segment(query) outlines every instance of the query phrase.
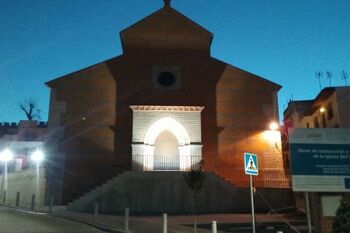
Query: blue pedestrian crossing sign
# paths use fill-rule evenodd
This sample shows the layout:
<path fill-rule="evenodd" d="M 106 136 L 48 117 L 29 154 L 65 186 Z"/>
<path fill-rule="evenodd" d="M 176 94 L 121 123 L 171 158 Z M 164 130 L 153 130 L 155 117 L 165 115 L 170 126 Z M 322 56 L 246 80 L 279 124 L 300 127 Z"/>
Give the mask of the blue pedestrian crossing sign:
<path fill-rule="evenodd" d="M 250 175 L 258 175 L 258 164 L 257 155 L 255 154 L 248 153 L 244 153 L 244 160 L 245 170 L 245 174 Z"/>

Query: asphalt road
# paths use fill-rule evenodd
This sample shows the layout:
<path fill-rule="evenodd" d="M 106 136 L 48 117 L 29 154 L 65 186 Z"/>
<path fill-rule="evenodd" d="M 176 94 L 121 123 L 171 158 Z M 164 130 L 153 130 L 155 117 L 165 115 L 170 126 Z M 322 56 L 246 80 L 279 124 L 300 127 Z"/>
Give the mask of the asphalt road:
<path fill-rule="evenodd" d="M 4 207 L 0 207 L 0 233 L 81 233 L 100 233 L 105 232 L 91 227 L 84 224 L 71 221 L 42 214 L 30 213 L 23 211 Z"/>

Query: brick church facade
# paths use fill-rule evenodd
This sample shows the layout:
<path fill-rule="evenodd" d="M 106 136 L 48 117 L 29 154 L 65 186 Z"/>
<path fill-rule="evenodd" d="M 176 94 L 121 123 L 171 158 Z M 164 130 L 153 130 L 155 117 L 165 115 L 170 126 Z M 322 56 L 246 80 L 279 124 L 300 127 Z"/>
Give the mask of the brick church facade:
<path fill-rule="evenodd" d="M 224 178 L 237 187 L 248 186 L 248 177 L 244 174 L 243 153 L 247 151 L 258 154 L 260 174 L 255 180 L 255 186 L 267 188 L 288 188 L 289 184 L 283 168 L 279 136 L 272 140 L 266 137 L 269 122 L 278 120 L 277 101 L 277 92 L 281 87 L 277 84 L 211 57 L 210 50 L 213 34 L 172 8 L 169 1 L 165 1 L 164 7 L 120 32 L 123 54 L 46 83 L 51 91 L 48 127 L 49 135 L 46 146 L 49 161 L 47 170 L 48 192 L 56 196 L 57 202 L 67 203 L 100 183 L 127 170 L 139 170 L 144 171 L 169 170 L 186 171 L 203 160 L 205 169 Z"/>

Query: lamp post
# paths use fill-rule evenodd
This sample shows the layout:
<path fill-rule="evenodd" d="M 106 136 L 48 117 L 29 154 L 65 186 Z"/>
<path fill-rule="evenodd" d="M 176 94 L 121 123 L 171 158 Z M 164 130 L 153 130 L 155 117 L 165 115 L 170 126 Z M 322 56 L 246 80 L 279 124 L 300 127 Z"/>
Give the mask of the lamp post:
<path fill-rule="evenodd" d="M 1 195 L 2 193 L 3 200 L 6 204 L 6 195 L 8 186 L 7 177 L 8 168 L 7 167 L 9 161 L 12 160 L 13 156 L 13 153 L 7 148 L 0 152 L 0 161 L 3 162 L 4 165 L 3 170 L 3 175 L 2 190 Z"/>
<path fill-rule="evenodd" d="M 44 158 L 44 154 L 42 150 L 38 149 L 31 154 L 31 159 L 35 162 L 36 168 L 36 196 L 38 201 L 40 201 L 40 164 L 41 162 Z"/>

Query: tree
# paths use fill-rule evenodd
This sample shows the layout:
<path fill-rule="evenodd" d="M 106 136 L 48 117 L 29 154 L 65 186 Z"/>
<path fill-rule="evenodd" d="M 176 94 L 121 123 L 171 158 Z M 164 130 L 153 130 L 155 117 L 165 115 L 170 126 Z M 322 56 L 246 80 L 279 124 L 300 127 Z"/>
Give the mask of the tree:
<path fill-rule="evenodd" d="M 40 110 L 38 107 L 36 100 L 32 99 L 29 99 L 20 103 L 20 109 L 25 113 L 28 120 L 40 119 Z"/>
<path fill-rule="evenodd" d="M 197 231 L 197 214 L 198 208 L 197 204 L 198 200 L 197 201 L 198 194 L 202 188 L 203 187 L 203 183 L 205 179 L 205 174 L 203 171 L 203 161 L 200 161 L 199 166 L 195 167 L 195 166 L 191 168 L 191 171 L 187 174 L 185 176 L 185 180 L 188 187 L 192 190 L 193 190 L 194 206 L 194 233 L 198 232 Z"/>
<path fill-rule="evenodd" d="M 333 223 L 333 228 L 332 233 L 341 233 L 350 232 L 350 201 L 348 201 L 343 198 L 340 202 L 340 205 L 337 211 L 336 210 L 336 215 L 335 219 Z"/>

